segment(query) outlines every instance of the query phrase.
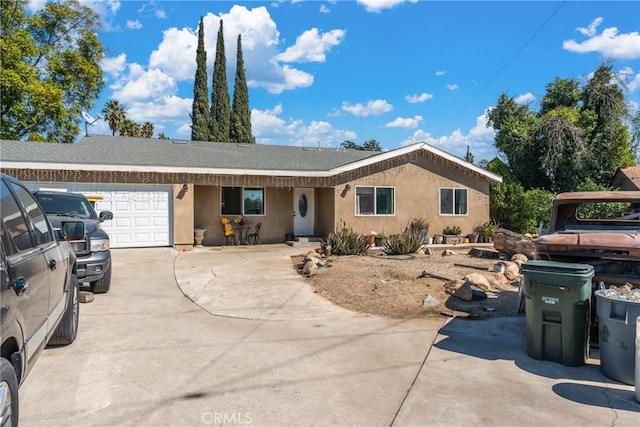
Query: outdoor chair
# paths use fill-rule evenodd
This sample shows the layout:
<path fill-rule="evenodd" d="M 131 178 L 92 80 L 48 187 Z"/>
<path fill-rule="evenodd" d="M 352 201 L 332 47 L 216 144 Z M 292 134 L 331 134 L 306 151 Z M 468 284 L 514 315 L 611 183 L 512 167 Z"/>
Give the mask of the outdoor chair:
<path fill-rule="evenodd" d="M 226 246 L 227 244 L 228 246 L 230 239 L 234 245 L 236 243 L 235 232 L 231 224 L 229 224 L 229 220 L 225 217 L 221 218 L 221 223 L 223 228 L 223 232 L 226 240 Z"/>
<path fill-rule="evenodd" d="M 254 233 L 252 233 L 248 234 L 247 239 L 249 244 L 252 244 L 252 242 L 256 244 L 261 244 L 260 237 L 259 237 L 261 226 L 261 222 L 258 222 L 255 227 L 255 229 Z"/>

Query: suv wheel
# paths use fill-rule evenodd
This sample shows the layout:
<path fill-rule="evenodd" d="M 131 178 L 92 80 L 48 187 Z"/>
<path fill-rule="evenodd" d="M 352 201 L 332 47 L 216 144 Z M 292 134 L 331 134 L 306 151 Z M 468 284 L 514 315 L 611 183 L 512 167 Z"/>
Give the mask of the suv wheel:
<path fill-rule="evenodd" d="M 69 280 L 70 295 L 68 304 L 64 314 L 48 343 L 48 345 L 67 345 L 72 343 L 77 337 L 79 317 L 79 287 L 77 277 L 75 274 L 71 274 Z"/>
<path fill-rule="evenodd" d="M 90 286 L 93 293 L 106 293 L 110 290 L 111 276 L 111 264 L 110 264 L 102 278 L 94 282 L 90 282 Z"/>
<path fill-rule="evenodd" d="M 6 358 L 0 358 L 0 426 L 18 426 L 18 414 L 18 386 L 16 374 L 11 363 Z"/>

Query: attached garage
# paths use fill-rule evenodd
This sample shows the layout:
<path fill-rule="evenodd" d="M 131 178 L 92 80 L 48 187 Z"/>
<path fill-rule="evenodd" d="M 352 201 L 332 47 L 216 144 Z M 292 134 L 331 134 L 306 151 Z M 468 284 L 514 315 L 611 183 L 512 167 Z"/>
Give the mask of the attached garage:
<path fill-rule="evenodd" d="M 112 248 L 155 247 L 171 246 L 173 243 L 171 239 L 172 233 L 171 226 L 172 186 L 137 186 L 115 185 L 88 185 L 43 184 L 35 186 L 31 185 L 32 189 L 66 189 L 67 191 L 102 196 L 103 198 L 95 202 L 95 209 L 98 213 L 106 209 L 113 213 L 113 220 L 105 221 L 102 225 L 105 231 L 109 234 Z"/>

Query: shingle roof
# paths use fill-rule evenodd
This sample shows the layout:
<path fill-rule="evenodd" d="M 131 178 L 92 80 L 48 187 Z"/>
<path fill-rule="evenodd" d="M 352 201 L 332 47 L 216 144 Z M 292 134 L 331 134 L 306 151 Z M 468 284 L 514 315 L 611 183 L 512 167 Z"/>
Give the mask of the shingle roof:
<path fill-rule="evenodd" d="M 165 139 L 131 138 L 106 136 L 88 136 L 73 144 L 57 144 L 14 141 L 1 141 L 0 156 L 1 161 L 42 163 L 112 165 L 123 166 L 149 166 L 195 168 L 253 170 L 278 170 L 325 171 L 375 155 L 380 153 L 365 151 L 308 148 L 288 146 L 180 141 Z"/>
<path fill-rule="evenodd" d="M 425 143 L 420 143 L 385 152 L 272 145 L 203 142 L 96 135 L 84 137 L 75 144 L 64 144 L 0 140 L 0 161 L 5 168 L 53 169 L 129 171 L 180 172 L 257 175 L 287 175 L 326 176 L 374 163 L 422 149 L 426 150 L 495 181 L 501 181 L 501 177 L 469 163 Z"/>

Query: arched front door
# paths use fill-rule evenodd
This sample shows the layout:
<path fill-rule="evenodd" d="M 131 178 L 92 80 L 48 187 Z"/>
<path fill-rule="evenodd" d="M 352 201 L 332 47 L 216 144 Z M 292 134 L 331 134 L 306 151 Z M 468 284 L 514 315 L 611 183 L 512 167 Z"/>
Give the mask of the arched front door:
<path fill-rule="evenodd" d="M 310 236 L 314 235 L 314 188 L 295 188 L 293 194 L 294 230 L 294 236 Z"/>

